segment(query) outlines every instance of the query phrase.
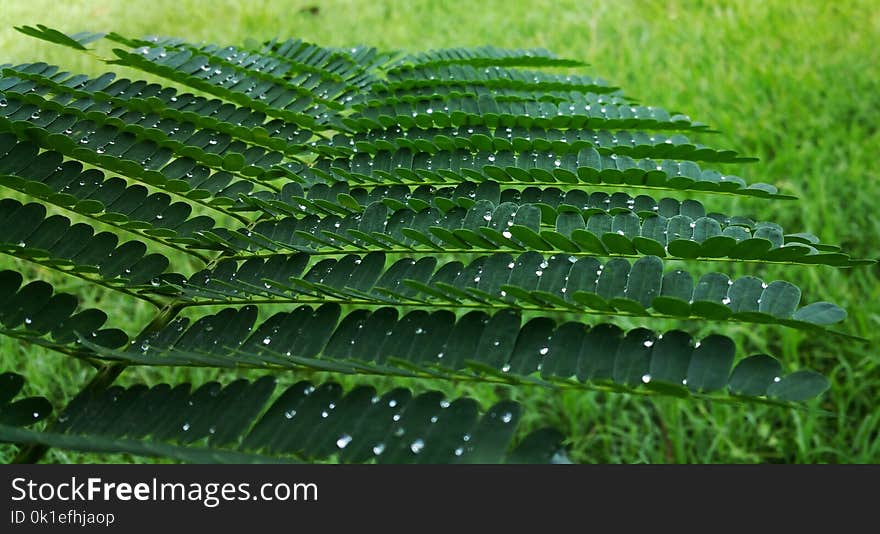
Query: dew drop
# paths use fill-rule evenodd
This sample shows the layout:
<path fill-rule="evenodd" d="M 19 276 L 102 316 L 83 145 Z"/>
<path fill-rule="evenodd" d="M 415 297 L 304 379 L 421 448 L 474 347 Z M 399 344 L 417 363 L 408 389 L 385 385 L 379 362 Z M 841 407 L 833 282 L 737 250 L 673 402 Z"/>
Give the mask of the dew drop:
<path fill-rule="evenodd" d="M 511 422 L 512 420 L 512 413 L 509 412 L 505 412 L 502 416 L 501 418 L 502 422 L 506 424 Z"/>
<path fill-rule="evenodd" d="M 296 415 L 297 411 L 295 410 L 284 411 L 284 415 L 286 419 L 291 419 Z"/>
<path fill-rule="evenodd" d="M 271 342 L 271 338 L 267 336 L 262 341 L 263 344 L 265 345 L 269 345 Z"/>
<path fill-rule="evenodd" d="M 182 425 L 182 430 L 184 431 L 188 431 L 191 427 L 189 423 L 187 422 Z"/>
<path fill-rule="evenodd" d="M 336 442 L 336 444 L 339 449 L 343 449 L 351 442 L 353 438 L 349 435 L 347 434 L 343 434 Z"/>
<path fill-rule="evenodd" d="M 423 440 L 422 439 L 418 439 L 412 443 L 410 447 L 411 451 L 415 454 L 416 454 L 420 453 L 423 449 L 425 445 Z"/>
<path fill-rule="evenodd" d="M 544 347 L 539 350 L 539 354 L 543 356 L 549 353 L 549 347 Z"/>
<path fill-rule="evenodd" d="M 642 382 L 646 384 L 650 382 L 652 377 L 651 376 L 650 374 L 644 374 L 641 378 Z"/>
<path fill-rule="evenodd" d="M 778 376 L 777 376 L 773 378 L 774 383 L 777 383 L 781 381 L 781 378 Z"/>
<path fill-rule="evenodd" d="M 380 443 L 376 445 L 372 448 L 372 450 L 373 454 L 377 456 L 382 454 L 384 452 L 385 448 L 385 444 L 384 443 Z"/>

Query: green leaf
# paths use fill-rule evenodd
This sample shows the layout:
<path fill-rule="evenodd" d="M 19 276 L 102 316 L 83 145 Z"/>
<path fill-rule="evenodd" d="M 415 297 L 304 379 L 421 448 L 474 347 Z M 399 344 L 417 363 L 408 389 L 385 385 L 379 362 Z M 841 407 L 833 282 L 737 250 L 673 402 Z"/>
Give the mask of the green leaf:
<path fill-rule="evenodd" d="M 759 301 L 759 311 L 783 318 L 791 317 L 797 308 L 800 301 L 801 294 L 800 289 L 792 284 L 781 281 L 774 281 L 765 288 Z"/>
<path fill-rule="evenodd" d="M 771 384 L 768 388 L 767 393 L 769 396 L 780 400 L 798 402 L 808 400 L 821 394 L 827 390 L 830 386 L 828 379 L 814 371 L 802 370 L 793 373 Z"/>
<path fill-rule="evenodd" d="M 689 363 L 687 374 L 687 385 L 690 390 L 696 392 L 714 391 L 722 388 L 726 385 L 735 354 L 735 346 L 729 338 L 716 335 L 711 335 L 701 341 L 694 350 Z"/>
<path fill-rule="evenodd" d="M 835 305 L 827 302 L 816 302 L 803 307 L 797 310 L 792 316 L 793 319 L 820 325 L 834 324 L 844 320 L 847 315 L 846 311 Z"/>
<path fill-rule="evenodd" d="M 782 373 L 782 366 L 777 360 L 766 355 L 756 355 L 745 359 L 738 363 L 734 369 L 729 382 L 729 388 L 732 393 L 749 396 L 761 396 L 767 394 L 769 387 L 779 380 Z"/>
<path fill-rule="evenodd" d="M 22 33 L 61 45 L 81 50 L 87 50 L 79 41 L 72 39 L 68 36 L 56 30 L 52 29 L 40 24 L 35 27 L 27 26 L 15 27 L 16 30 Z"/>

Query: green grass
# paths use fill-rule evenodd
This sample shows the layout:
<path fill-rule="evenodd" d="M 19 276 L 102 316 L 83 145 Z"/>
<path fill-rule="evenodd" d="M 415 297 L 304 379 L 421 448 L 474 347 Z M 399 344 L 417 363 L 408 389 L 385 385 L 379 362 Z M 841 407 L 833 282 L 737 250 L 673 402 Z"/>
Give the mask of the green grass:
<path fill-rule="evenodd" d="M 30 39 L 11 30 L 13 25 L 43 23 L 66 30 L 113 30 L 132 35 L 163 34 L 224 43 L 240 42 L 247 38 L 298 37 L 325 45 L 365 44 L 404 50 L 488 44 L 507 47 L 541 47 L 591 63 L 588 73 L 611 80 L 642 101 L 679 110 L 724 132 L 707 141 L 761 158 L 759 163 L 735 169 L 746 178 L 775 184 L 800 197 L 798 203 L 707 198 L 716 211 L 736 210 L 812 232 L 860 257 L 878 257 L 880 183 L 877 179 L 880 113 L 880 11 L 873 0 L 845 2 L 730 1 L 712 2 L 558 0 L 553 2 L 325 1 L 227 1 L 159 0 L 128 2 L 6 0 L 0 8 L 0 62 L 48 61 L 72 70 L 94 73 L 104 69 L 94 58 Z M 485 400 L 509 394 L 526 403 L 529 424 L 553 424 L 570 435 L 573 460 L 588 462 L 880 462 L 880 413 L 876 409 L 880 377 L 875 339 L 880 328 L 880 271 L 876 266 L 851 270 L 794 267 L 787 269 L 748 266 L 736 269 L 767 278 L 784 277 L 803 286 L 811 301 L 830 300 L 850 310 L 846 331 L 874 340 L 861 344 L 776 329 L 730 329 L 751 353 L 765 351 L 779 356 L 788 368 L 813 367 L 832 378 L 832 390 L 803 411 L 645 399 L 616 395 L 479 388 L 473 392 Z M 58 404 L 73 394 L 93 372 L 84 365 L 38 349 L 0 339 L 0 368 L 20 371 L 31 380 L 31 391 L 47 395 Z M 121 382 L 193 379 L 200 381 L 230 375 L 216 370 L 132 369 Z M 144 324 L 149 310 L 130 308 L 97 293 L 93 302 L 126 318 L 130 332 Z M 48 461 L 125 461 L 129 458 L 51 452 Z M 84 289 L 74 280 L 42 273 L 72 290 Z M 0 266 L 28 266 L 3 256 Z"/>

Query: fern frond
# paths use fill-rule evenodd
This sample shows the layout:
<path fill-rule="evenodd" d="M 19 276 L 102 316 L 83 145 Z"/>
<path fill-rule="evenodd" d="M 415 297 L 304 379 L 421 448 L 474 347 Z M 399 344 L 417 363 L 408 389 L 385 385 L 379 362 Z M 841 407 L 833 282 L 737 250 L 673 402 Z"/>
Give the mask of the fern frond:
<path fill-rule="evenodd" d="M 346 373 L 539 385 L 547 387 L 607 390 L 649 395 L 697 396 L 723 400 L 728 391 L 733 401 L 769 399 L 779 401 L 803 400 L 808 384 L 818 385 L 816 373 L 803 370 L 785 375 L 778 361 L 764 354 L 741 359 L 731 373 L 735 358 L 735 343 L 725 336 L 713 335 L 698 341 L 680 330 L 658 333 L 639 327 L 628 332 L 608 323 L 591 327 L 574 321 L 559 323 L 541 316 L 525 322 L 520 312 L 505 310 L 490 314 L 474 310 L 457 319 L 451 311 L 412 311 L 400 316 L 394 307 L 354 311 L 343 317 L 338 305 L 326 304 L 317 307 L 301 306 L 290 312 L 281 312 L 257 325 L 257 307 L 229 308 L 193 322 L 181 317 L 160 331 L 135 339 L 127 349 L 95 348 L 95 355 L 143 365 L 180 365 L 295 369 L 299 368 Z M 812 392 L 816 396 L 827 388 L 827 383 Z"/>
<path fill-rule="evenodd" d="M 522 413 L 518 403 L 500 402 L 484 411 L 472 398 L 446 399 L 439 391 L 415 395 L 402 387 L 380 396 L 372 387 L 361 387 L 345 392 L 339 384 L 299 382 L 274 395 L 275 379 L 269 376 L 250 382 L 241 379 L 224 385 L 212 381 L 193 390 L 189 384 L 119 387 L 88 391 L 74 399 L 60 414 L 53 427 L 40 433 L 23 427 L 44 417 L 52 408 L 44 398 L 27 398 L 9 404 L 23 381 L 18 374 L 0 374 L 0 441 L 42 444 L 77 450 L 129 453 L 150 456 L 162 456 L 197 463 L 248 463 L 335 460 L 345 463 L 377 462 L 382 463 L 547 463 L 560 459 L 561 436 L 552 430 L 537 431 L 524 438 L 516 448 L 511 444 Z"/>
<path fill-rule="evenodd" d="M 586 148 L 560 155 L 550 152 L 472 152 L 460 149 L 431 154 L 403 149 L 393 152 L 378 152 L 374 155 L 359 153 L 350 158 L 319 159 L 310 169 L 329 181 L 346 181 L 368 187 L 398 183 L 441 186 L 466 180 L 477 181 L 494 180 L 505 183 L 528 186 L 536 183 L 569 188 L 592 186 L 696 191 L 781 199 L 794 198 L 780 193 L 774 186 L 762 183 L 748 184 L 740 177 L 702 169 L 695 163 L 690 161 L 635 159 L 614 154 L 603 156 L 595 148 Z"/>
<path fill-rule="evenodd" d="M 285 206 L 302 211 L 306 216 L 264 220 L 234 232 L 224 229 L 201 232 L 206 242 L 244 257 L 298 250 L 322 255 L 380 251 L 409 254 L 490 254 L 496 252 L 514 253 L 531 249 L 554 254 L 638 257 L 642 254 L 690 260 L 719 260 L 852 266 L 871 261 L 852 259 L 832 246 L 805 242 L 804 236 L 784 233 L 780 225 L 720 214 L 707 215 L 701 203 L 690 201 L 682 204 L 667 198 L 658 203 L 645 196 L 616 198 L 615 203 L 625 202 L 619 207 L 611 207 L 611 197 L 567 198 L 560 202 L 561 192 L 549 203 L 493 202 L 486 186 L 461 188 L 435 190 L 429 197 L 410 193 L 409 188 L 389 189 L 381 200 L 364 207 L 344 189 L 312 186 L 307 197 L 293 196 Z M 569 203 L 575 199 L 586 203 L 580 208 Z M 366 191 L 360 189 L 358 196 L 367 202 Z M 668 217 L 659 214 L 661 206 Z"/>
<path fill-rule="evenodd" d="M 665 269 L 661 258 L 648 255 L 634 262 L 619 257 L 602 263 L 590 256 L 579 258 L 568 255 L 543 256 L 533 250 L 515 256 L 503 253 L 477 257 L 466 264 L 460 261 L 439 261 L 435 257 L 403 258 L 387 263 L 385 255 L 377 252 L 361 255 L 353 254 L 311 262 L 309 254 L 279 255 L 265 259 L 251 258 L 243 262 L 222 259 L 214 269 L 201 270 L 179 285 L 180 295 L 204 304 L 263 302 L 337 302 L 341 304 L 458 307 L 493 310 L 513 307 L 522 310 L 569 312 L 585 314 L 673 318 L 784 325 L 799 330 L 833 332 L 825 327 L 843 320 L 847 313 L 833 303 L 819 302 L 800 307 L 801 289 L 786 281 L 765 282 L 749 275 L 734 281 L 722 273 L 711 272 L 696 278 L 684 269 Z"/>
<path fill-rule="evenodd" d="M 691 143 L 687 137 L 681 134 L 666 135 L 658 133 L 641 131 L 572 129 L 562 130 L 512 127 L 489 128 L 482 126 L 372 131 L 348 135 L 340 134 L 329 140 L 320 140 L 315 147 L 325 156 L 350 157 L 359 152 L 374 154 L 380 151 L 392 152 L 403 149 L 432 153 L 462 149 L 474 151 L 504 151 L 527 152 L 544 150 L 560 155 L 579 151 L 586 148 L 595 148 L 603 157 L 613 154 L 624 155 L 634 158 L 671 159 L 727 163 L 749 162 L 755 159 L 739 156 L 735 151 L 719 149 Z"/>
<path fill-rule="evenodd" d="M 416 54 L 407 55 L 399 59 L 396 66 L 389 72 L 400 72 L 412 68 L 457 64 L 476 66 L 500 66 L 521 67 L 525 66 L 544 67 L 570 67 L 585 66 L 586 64 L 580 61 L 561 58 L 547 50 L 539 48 L 511 50 L 488 46 L 473 48 L 460 48 L 438 49 Z"/>

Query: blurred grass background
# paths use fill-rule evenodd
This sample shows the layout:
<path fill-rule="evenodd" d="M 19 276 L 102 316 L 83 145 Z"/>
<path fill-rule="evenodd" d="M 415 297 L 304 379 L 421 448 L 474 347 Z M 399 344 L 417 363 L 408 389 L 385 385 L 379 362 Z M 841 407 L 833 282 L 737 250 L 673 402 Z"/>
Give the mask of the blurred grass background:
<path fill-rule="evenodd" d="M 11 29 L 15 25 L 43 23 L 69 32 L 114 30 L 132 36 L 171 35 L 226 44 L 243 42 L 247 38 L 297 37 L 320 44 L 339 46 L 362 44 L 411 51 L 431 48 L 490 44 L 503 47 L 540 47 L 591 63 L 585 73 L 610 80 L 641 101 L 680 111 L 723 132 L 700 140 L 761 158 L 758 164 L 728 168 L 754 182 L 769 182 L 801 198 L 795 203 L 703 197 L 713 210 L 743 213 L 782 224 L 787 230 L 812 232 L 859 257 L 878 258 L 880 184 L 877 180 L 880 112 L 880 4 L 876 1 L 604 1 L 567 0 L 545 1 L 298 1 L 162 0 L 117 2 L 37 0 L 6 0 L 0 4 L 0 63 L 43 61 L 62 65 L 66 70 L 95 73 L 107 70 L 96 58 L 25 37 Z M 810 366 L 831 378 L 832 390 L 804 410 L 720 405 L 591 393 L 480 389 L 473 392 L 487 402 L 498 396 L 512 396 L 526 404 L 528 426 L 552 424 L 571 436 L 571 457 L 581 462 L 806 462 L 880 462 L 880 410 L 876 409 L 880 384 L 876 343 L 880 320 L 880 268 L 848 269 L 752 266 L 734 268 L 734 273 L 787 279 L 802 286 L 808 301 L 831 300 L 850 310 L 844 331 L 871 339 L 863 344 L 797 332 L 757 327 L 727 329 L 748 353 L 766 352 L 779 356 L 788 371 Z M 2 339 L 0 343 L 0 369 L 18 371 L 30 378 L 30 392 L 46 395 L 60 407 L 94 371 L 62 356 Z M 60 288 L 86 295 L 88 303 L 104 309 L 132 334 L 149 320 L 151 310 L 84 287 L 77 281 L 0 256 L 0 268 L 13 267 L 50 280 Z M 217 370 L 129 369 L 119 382 L 227 378 L 231 373 Z M 47 462 L 127 461 L 140 459 L 51 451 Z M 439 387 L 453 392 L 455 385 L 413 383 L 414 388 Z M 11 459 L 12 447 L 3 447 L 0 459 Z M 706 332 L 706 325 L 686 325 L 695 333 Z M 693 271 L 704 272 L 712 265 L 694 265 Z"/>

